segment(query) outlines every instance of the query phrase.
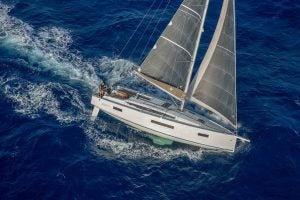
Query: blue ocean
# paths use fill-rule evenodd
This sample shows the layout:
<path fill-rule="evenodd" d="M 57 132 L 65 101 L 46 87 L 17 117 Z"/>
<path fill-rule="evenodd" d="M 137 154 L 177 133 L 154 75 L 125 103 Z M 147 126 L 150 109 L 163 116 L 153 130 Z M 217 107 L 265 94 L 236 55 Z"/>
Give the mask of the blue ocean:
<path fill-rule="evenodd" d="M 269 200 L 300 199 L 300 0 L 236 0 L 237 38 L 237 77 L 239 134 L 250 139 L 252 143 L 240 143 L 234 154 L 212 151 L 175 144 L 171 146 L 159 146 L 155 144 L 142 133 L 132 129 L 103 113 L 93 122 L 89 119 L 93 108 L 90 103 L 91 96 L 96 90 L 101 80 L 113 85 L 122 85 L 167 99 L 166 95 L 139 79 L 132 73 L 132 69 L 144 59 L 182 1 L 180 0 L 0 0 L 0 199 L 143 199 L 250 200 Z M 212 37 L 220 12 L 222 0 L 211 0 L 196 66 L 200 63 Z"/>

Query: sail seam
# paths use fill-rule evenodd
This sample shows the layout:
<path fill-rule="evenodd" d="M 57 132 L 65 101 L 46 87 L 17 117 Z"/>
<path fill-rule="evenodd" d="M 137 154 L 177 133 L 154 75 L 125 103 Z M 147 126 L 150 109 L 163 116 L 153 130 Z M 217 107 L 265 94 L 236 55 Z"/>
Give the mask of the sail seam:
<path fill-rule="evenodd" d="M 199 16 L 200 19 L 201 17 L 196 11 L 189 7 L 183 4 L 182 5 L 182 6 L 196 14 L 198 16 Z"/>
<path fill-rule="evenodd" d="M 214 68 L 219 70 L 231 77 L 233 80 L 234 78 L 234 76 L 229 73 L 222 68 L 221 69 L 218 65 L 214 64 L 211 63 L 210 65 L 214 67 Z"/>
<path fill-rule="evenodd" d="M 216 46 L 219 47 L 232 54 L 233 55 L 235 55 L 235 53 L 224 47 L 219 45 Z"/>
<path fill-rule="evenodd" d="M 177 43 L 163 36 L 159 36 L 162 38 L 168 41 L 182 49 L 189 54 L 190 57 L 192 57 L 191 53 L 186 49 Z"/>

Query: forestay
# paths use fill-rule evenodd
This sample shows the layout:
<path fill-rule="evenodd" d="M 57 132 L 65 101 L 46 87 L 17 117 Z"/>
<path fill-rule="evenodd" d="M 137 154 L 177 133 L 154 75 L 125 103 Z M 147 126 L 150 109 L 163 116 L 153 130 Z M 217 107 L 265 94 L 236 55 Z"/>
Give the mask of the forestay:
<path fill-rule="evenodd" d="M 194 58 L 195 52 L 197 49 L 200 35 L 201 23 L 207 0 L 184 0 L 168 25 L 142 64 L 138 74 L 151 83 L 179 99 L 184 99 L 185 95 L 183 91 L 188 83 L 189 73 L 193 65 Z"/>
<path fill-rule="evenodd" d="M 237 124 L 236 92 L 236 55 L 235 32 L 235 23 L 234 0 L 224 0 L 220 17 L 212 40 L 207 52 L 193 81 L 190 88 L 191 100 L 200 105 L 216 113 L 229 122 L 236 128 Z"/>

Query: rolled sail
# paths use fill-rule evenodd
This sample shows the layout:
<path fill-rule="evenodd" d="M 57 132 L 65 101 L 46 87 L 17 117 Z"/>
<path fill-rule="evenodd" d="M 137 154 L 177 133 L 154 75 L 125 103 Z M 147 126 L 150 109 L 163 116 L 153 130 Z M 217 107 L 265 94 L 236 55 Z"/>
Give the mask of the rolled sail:
<path fill-rule="evenodd" d="M 141 66 L 139 75 L 151 83 L 179 99 L 183 99 L 185 95 L 184 95 L 183 91 L 186 86 L 189 73 L 192 67 L 191 62 L 193 62 L 193 56 L 197 46 L 196 44 L 200 33 L 200 28 L 201 22 L 205 8 L 206 0 L 184 0 L 168 25 L 144 61 Z"/>
<path fill-rule="evenodd" d="M 214 112 L 230 123 L 236 128 L 237 124 L 236 92 L 236 60 L 235 27 L 235 23 L 234 0 L 224 0 L 220 17 L 218 22 L 217 27 L 210 45 L 204 58 L 201 64 L 197 74 L 192 82 L 190 90 L 191 96 L 191 100 L 200 105 Z"/>

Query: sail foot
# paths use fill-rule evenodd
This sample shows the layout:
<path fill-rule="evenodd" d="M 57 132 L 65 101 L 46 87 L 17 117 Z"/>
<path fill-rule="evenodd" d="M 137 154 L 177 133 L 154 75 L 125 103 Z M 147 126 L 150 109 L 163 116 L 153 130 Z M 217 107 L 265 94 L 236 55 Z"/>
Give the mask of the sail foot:
<path fill-rule="evenodd" d="M 181 89 L 175 87 L 160 81 L 150 77 L 144 74 L 137 71 L 135 71 L 139 76 L 140 77 L 142 78 L 153 85 L 159 88 L 165 92 L 171 95 L 181 101 L 185 99 L 186 95 Z"/>

